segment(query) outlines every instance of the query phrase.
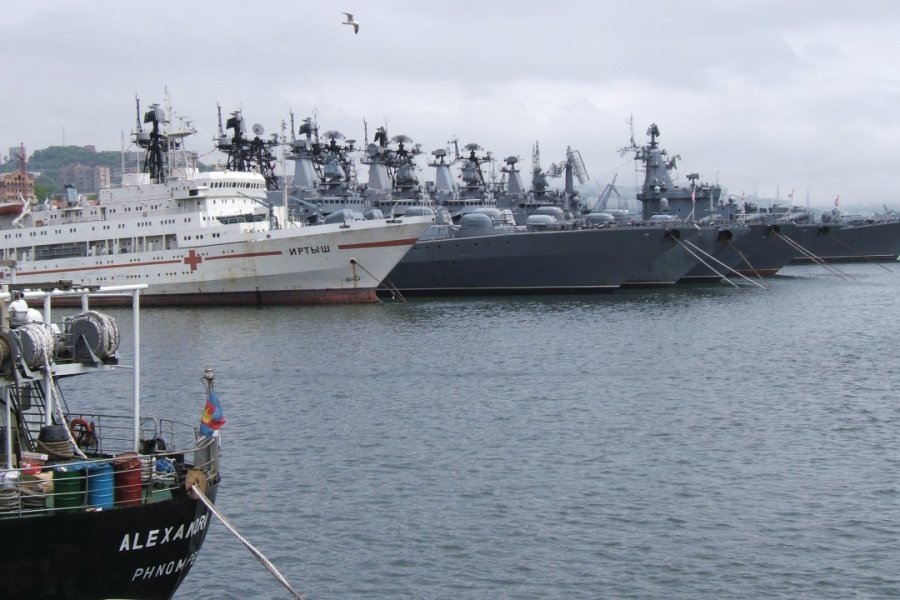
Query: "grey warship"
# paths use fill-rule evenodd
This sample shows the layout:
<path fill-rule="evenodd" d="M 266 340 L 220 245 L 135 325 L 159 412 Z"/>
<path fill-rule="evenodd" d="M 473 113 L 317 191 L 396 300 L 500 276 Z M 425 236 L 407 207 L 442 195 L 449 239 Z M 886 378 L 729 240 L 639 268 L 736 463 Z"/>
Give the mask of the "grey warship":
<path fill-rule="evenodd" d="M 642 205 L 642 217 L 647 220 L 662 215 L 698 222 L 717 224 L 729 233 L 717 237 L 713 254 L 717 265 L 722 265 L 725 271 L 759 277 L 774 275 L 800 254 L 807 254 L 806 248 L 822 236 L 831 234 L 833 229 L 814 224 L 799 223 L 789 218 L 774 218 L 770 215 L 750 214 L 738 210 L 734 202 L 727 202 L 723 199 L 722 188 L 717 184 L 700 183 L 698 173 L 692 173 L 687 176 L 689 184 L 685 186 L 677 185 L 670 174 L 676 168 L 677 156 L 671 157 L 659 145 L 660 130 L 654 122 L 648 129 L 649 143 L 638 147 L 632 139 L 631 149 L 645 174 L 643 186 L 637 197 Z M 721 278 L 722 274 L 717 267 L 701 263 L 685 274 L 679 282 L 686 283 L 708 282 Z"/>
<path fill-rule="evenodd" d="M 895 218 L 875 218 L 847 216 L 842 213 L 839 207 L 839 198 L 836 198 L 834 209 L 819 216 L 819 226 L 833 229 L 834 235 L 820 238 L 821 244 L 807 246 L 814 255 L 827 263 L 882 262 L 896 261 L 900 253 L 900 221 Z M 806 263 L 813 262 L 813 257 L 799 253 L 791 262 L 796 263 Z"/>
<path fill-rule="evenodd" d="M 357 179 L 352 156 L 355 140 L 346 138 L 340 131 L 330 130 L 320 134 L 318 123 L 313 118 L 304 118 L 295 135 L 294 114 L 290 116 L 290 139 L 274 134 L 268 139 L 264 139 L 265 130 L 261 124 L 254 124 L 249 132 L 241 110 L 233 111 L 223 126 L 221 108 L 219 106 L 217 148 L 227 156 L 226 168 L 233 171 L 261 173 L 265 177 L 267 193 L 266 204 L 271 207 L 286 204 L 290 218 L 311 223 L 326 222 L 348 218 L 374 217 L 368 200 L 363 196 Z M 276 156 L 273 150 L 282 145 L 286 147 L 284 158 L 294 163 L 293 177 L 290 183 L 279 180 L 275 173 Z"/>
<path fill-rule="evenodd" d="M 362 194 L 371 206 L 380 209 L 384 214 L 403 215 L 411 207 L 430 206 L 431 202 L 420 185 L 416 171 L 415 157 L 422 153 L 419 143 L 409 147 L 414 141 L 408 136 L 403 134 L 389 137 L 385 126 L 377 127 L 373 143 L 366 143 L 366 150 L 361 162 L 368 167 L 368 182 Z"/>
<path fill-rule="evenodd" d="M 516 207 L 518 222 L 531 223 L 549 214 L 576 227 L 618 227 L 639 225 L 630 220 L 624 222 L 598 202 L 590 208 L 574 187 L 575 179 L 582 185 L 590 179 L 579 151 L 569 146 L 562 161 L 551 163 L 546 169 L 542 168 L 539 145 L 536 141 L 532 154 L 532 178 L 530 191 L 524 192 L 516 157 L 507 158 L 503 172 L 506 176 L 506 187 L 499 196 L 498 205 Z M 714 225 L 692 223 L 669 215 L 654 215 L 640 225 L 665 229 L 672 243 L 669 249 L 648 262 L 640 264 L 620 286 L 626 288 L 643 288 L 666 287 L 674 285 L 686 274 L 700 264 L 715 248 L 716 240 L 741 234 L 723 230 Z M 564 190 L 549 189 L 549 179 L 564 176 Z"/>
<path fill-rule="evenodd" d="M 326 216 L 346 210 L 363 213 L 370 203 L 361 194 L 352 157 L 355 150 L 355 140 L 349 139 L 337 130 L 328 130 L 320 135 L 318 123 L 311 117 L 304 118 L 297 131 L 298 137 L 294 133 L 294 118 L 291 114 L 291 137 L 286 158 L 294 162 L 293 184 L 286 189 L 291 209 L 302 214 Z"/>
<path fill-rule="evenodd" d="M 631 277 L 640 273 L 679 243 L 680 238 L 693 236 L 698 228 L 688 224 L 620 226 L 601 224 L 590 227 L 586 221 L 577 221 L 559 206 L 538 206 L 521 226 L 510 208 L 502 210 L 494 206 L 467 207 L 468 211 L 452 214 L 443 207 L 438 207 L 438 220 L 386 277 L 379 294 L 385 296 L 399 292 L 403 295 L 481 295 L 591 293 L 613 292 Z M 482 178 L 482 197 L 493 204 L 493 198 Z M 515 190 L 522 190 L 521 183 L 515 182 Z M 477 191 L 473 189 L 469 193 L 474 197 Z"/>
<path fill-rule="evenodd" d="M 387 277 L 379 294 L 390 293 L 395 289 L 406 295 L 487 295 L 557 293 L 593 293 L 614 291 L 633 275 L 675 246 L 677 238 L 691 234 L 695 229 L 687 225 L 668 228 L 649 226 L 571 229 L 521 230 L 521 226 L 502 224 L 487 214 L 475 212 L 463 216 L 459 226 L 447 225 L 447 237 L 441 239 L 419 240 Z"/>

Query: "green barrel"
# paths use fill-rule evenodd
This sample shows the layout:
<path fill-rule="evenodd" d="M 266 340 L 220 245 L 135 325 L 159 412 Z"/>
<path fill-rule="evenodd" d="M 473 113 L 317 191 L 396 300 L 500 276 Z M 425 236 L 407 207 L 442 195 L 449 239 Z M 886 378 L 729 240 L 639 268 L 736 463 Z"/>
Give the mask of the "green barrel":
<path fill-rule="evenodd" d="M 53 473 L 54 488 L 53 505 L 55 509 L 79 508 L 85 505 L 85 475 L 84 466 L 79 464 L 67 464 L 55 467 Z"/>

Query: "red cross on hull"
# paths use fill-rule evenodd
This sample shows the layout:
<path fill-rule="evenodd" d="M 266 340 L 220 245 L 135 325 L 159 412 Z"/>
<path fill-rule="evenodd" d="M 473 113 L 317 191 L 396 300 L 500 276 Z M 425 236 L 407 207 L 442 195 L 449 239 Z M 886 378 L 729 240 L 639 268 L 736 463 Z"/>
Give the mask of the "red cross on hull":
<path fill-rule="evenodd" d="M 188 256 L 184 258 L 184 263 L 190 265 L 192 272 L 197 270 L 197 265 L 203 262 L 203 258 L 196 254 L 195 250 L 190 250 Z"/>

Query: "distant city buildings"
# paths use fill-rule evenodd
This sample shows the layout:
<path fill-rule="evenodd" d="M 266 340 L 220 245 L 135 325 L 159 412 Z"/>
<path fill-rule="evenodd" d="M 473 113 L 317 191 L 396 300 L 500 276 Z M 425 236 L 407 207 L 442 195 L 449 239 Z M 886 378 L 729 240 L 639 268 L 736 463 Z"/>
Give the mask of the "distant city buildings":
<path fill-rule="evenodd" d="M 25 149 L 24 145 L 17 145 L 19 146 L 9 147 L 8 152 L 4 158 L 4 162 L 10 162 L 17 163 L 20 156 L 28 157 L 25 153 Z"/>
<path fill-rule="evenodd" d="M 111 182 L 111 171 L 108 167 L 102 166 L 85 166 L 80 164 L 63 167 L 60 171 L 60 179 L 64 185 L 72 185 L 80 194 L 95 194 L 104 189 L 109 189 Z"/>
<path fill-rule="evenodd" d="M 8 202 L 18 200 L 20 196 L 26 200 L 35 200 L 34 181 L 33 176 L 27 171 L 27 167 L 23 163 L 20 169 L 0 176 L 0 202 Z"/>

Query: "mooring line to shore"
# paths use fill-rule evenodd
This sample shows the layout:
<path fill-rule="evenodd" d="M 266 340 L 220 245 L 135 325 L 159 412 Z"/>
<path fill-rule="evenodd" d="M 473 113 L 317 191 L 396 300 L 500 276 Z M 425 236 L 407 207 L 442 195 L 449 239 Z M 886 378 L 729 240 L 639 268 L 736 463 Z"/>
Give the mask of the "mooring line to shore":
<path fill-rule="evenodd" d="M 858 257 L 862 259 L 861 263 L 862 262 L 874 262 L 881 268 L 889 272 L 894 272 L 885 265 L 884 265 L 879 262 L 873 261 L 869 261 L 865 260 L 865 254 L 864 254 L 849 244 L 835 237 L 833 240 L 834 241 L 850 250 L 855 253 Z"/>
<path fill-rule="evenodd" d="M 738 287 L 735 283 L 731 281 L 723 274 L 719 272 L 711 265 L 690 248 L 692 247 L 697 250 L 703 252 L 700 248 L 694 244 L 686 240 L 684 241 L 674 238 L 676 242 L 694 258 L 722 279 L 723 279 L 733 286 Z M 692 245 L 689 248 L 687 244 Z"/>
<path fill-rule="evenodd" d="M 739 287 L 727 275 L 717 272 L 712 266 L 706 262 L 685 245 L 686 244 L 697 251 L 726 269 L 744 279 L 755 286 L 768 290 L 768 286 L 754 281 L 741 273 L 730 268 L 724 263 L 689 240 L 682 242 L 679 240 L 683 247 L 709 269 L 735 287 Z"/>
<path fill-rule="evenodd" d="M 777 231 L 773 231 L 774 235 L 786 243 L 794 249 L 805 255 L 814 262 L 832 273 L 845 280 L 856 280 L 853 276 L 844 272 L 838 268 L 831 265 L 797 242 L 789 237 L 784 235 Z"/>
<path fill-rule="evenodd" d="M 389 278 L 386 276 L 381 285 L 390 292 L 395 299 L 399 299 L 402 303 L 406 303 L 407 301 L 403 294 Z"/>
<path fill-rule="evenodd" d="M 762 276 L 740 249 L 731 241 L 727 241 L 726 243 L 736 254 L 751 270 L 765 288 L 765 289 L 769 289 L 769 285 L 767 284 Z M 741 274 L 737 271 L 733 270 L 734 273 Z"/>
<path fill-rule="evenodd" d="M 277 569 L 266 557 L 238 532 L 213 504 L 198 486 L 195 483 L 190 489 L 229 531 L 235 535 L 242 543 L 287 590 L 298 600 L 303 600 L 303 598 L 290 584 L 281 574 Z"/>
<path fill-rule="evenodd" d="M 406 299 L 400 291 L 386 276 L 380 283 L 376 284 L 376 290 L 379 285 L 384 285 L 386 284 L 390 287 L 386 288 L 396 297 L 399 297 L 400 301 L 405 303 Z M 379 280 L 370 272 L 356 259 L 351 259 L 351 263 L 357 266 L 374 279 L 377 281 Z"/>

